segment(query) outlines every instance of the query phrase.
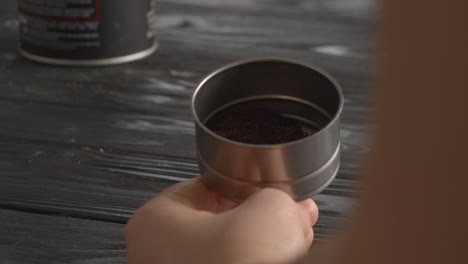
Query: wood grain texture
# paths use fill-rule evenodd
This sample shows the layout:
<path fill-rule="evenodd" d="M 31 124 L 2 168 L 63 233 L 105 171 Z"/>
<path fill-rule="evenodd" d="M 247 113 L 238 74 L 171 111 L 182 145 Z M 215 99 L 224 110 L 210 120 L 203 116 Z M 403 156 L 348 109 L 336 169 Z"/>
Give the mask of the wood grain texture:
<path fill-rule="evenodd" d="M 34 223 L 34 218 L 45 219 L 51 215 L 75 216 L 77 223 L 90 219 L 108 221 L 109 228 L 126 222 L 136 208 L 153 196 L 176 182 L 197 176 L 194 130 L 189 106 L 191 94 L 199 81 L 211 71 L 224 64 L 247 57 L 272 56 L 293 58 L 318 65 L 334 75 L 342 86 L 345 97 L 341 136 L 343 145 L 341 169 L 336 179 L 325 191 L 315 197 L 321 210 L 321 216 L 315 230 L 319 239 L 325 238 L 341 225 L 355 202 L 352 197 L 359 184 L 358 173 L 363 156 L 368 150 L 369 118 L 371 99 L 369 91 L 369 80 L 373 70 L 370 55 L 373 50 L 372 33 L 373 15 L 373 2 L 369 0 L 243 0 L 236 1 L 206 0 L 174 0 L 157 2 L 157 18 L 154 23 L 155 33 L 161 45 L 154 55 L 142 61 L 110 67 L 58 67 L 31 62 L 17 55 L 17 16 L 15 10 L 16 1 L 5 0 L 0 12 L 0 208 L 6 208 L 0 214 L 15 214 L 12 210 L 28 212 L 27 223 Z M 66 256 L 75 254 L 66 250 L 59 256 L 48 246 L 37 251 L 37 263 L 49 263 L 47 256 L 57 259 L 57 263 L 69 263 Z M 1 254 L 7 253 L 17 257 L 29 256 L 23 248 L 0 234 Z M 15 236 L 26 236 L 29 226 L 25 224 L 16 226 Z M 125 261 L 102 255 L 103 263 Z M 69 238 L 81 243 L 82 236 L 74 234 Z M 46 234 L 48 229 L 38 228 L 35 235 Z M 9 220 L 0 215 L 0 227 Z M 120 237 L 114 237 L 116 243 L 123 243 Z M 40 240 L 30 246 L 40 247 Z"/>
<path fill-rule="evenodd" d="M 158 156 L 153 154 L 131 153 L 114 150 L 77 146 L 66 147 L 47 142 L 37 143 L 9 139 L 10 143 L 0 143 L 0 154 L 1 164 L 0 207 L 49 214 L 60 214 L 89 219 L 95 219 L 120 223 L 125 223 L 134 211 L 146 201 L 172 184 L 198 175 L 196 160 L 167 156 Z M 334 181 L 331 186 L 315 198 L 321 210 L 321 217 L 316 230 L 318 237 L 328 236 L 335 226 L 343 221 L 343 217 L 352 205 L 351 193 L 358 183 L 346 176 L 347 172 L 351 174 L 355 169 L 343 167 L 339 178 Z"/>
<path fill-rule="evenodd" d="M 10 264 L 21 263 L 81 263 L 85 264 L 98 263 L 126 263 L 126 252 L 124 239 L 124 225 L 76 218 L 46 215 L 41 215 L 8 210 L 0 209 L 0 263 Z"/>

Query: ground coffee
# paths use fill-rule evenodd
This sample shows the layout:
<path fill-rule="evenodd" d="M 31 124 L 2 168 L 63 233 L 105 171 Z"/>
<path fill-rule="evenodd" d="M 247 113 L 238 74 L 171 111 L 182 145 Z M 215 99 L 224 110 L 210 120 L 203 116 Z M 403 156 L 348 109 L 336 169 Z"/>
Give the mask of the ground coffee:
<path fill-rule="evenodd" d="M 239 103 L 224 109 L 216 113 L 204 124 L 215 133 L 228 139 L 240 142 L 254 144 L 278 144 L 287 142 L 297 140 L 310 135 L 317 131 L 312 126 L 301 120 L 293 117 L 287 116 L 273 109 L 268 109 L 264 107 L 255 106 L 255 103 Z"/>

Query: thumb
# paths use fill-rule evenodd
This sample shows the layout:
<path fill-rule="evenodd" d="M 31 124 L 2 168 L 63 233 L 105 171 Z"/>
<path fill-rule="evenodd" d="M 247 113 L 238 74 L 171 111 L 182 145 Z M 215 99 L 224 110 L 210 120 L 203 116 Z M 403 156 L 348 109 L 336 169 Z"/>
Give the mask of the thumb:
<path fill-rule="evenodd" d="M 318 210 L 312 209 L 315 204 L 312 200 L 308 200 L 304 201 L 299 204 L 294 201 L 287 193 L 277 189 L 265 188 L 254 194 L 236 208 L 236 210 L 243 210 L 255 213 L 261 214 L 265 217 L 285 217 L 287 222 L 291 223 L 291 221 L 298 224 L 303 232 L 305 238 L 310 239 L 312 225 L 315 223 Z"/>

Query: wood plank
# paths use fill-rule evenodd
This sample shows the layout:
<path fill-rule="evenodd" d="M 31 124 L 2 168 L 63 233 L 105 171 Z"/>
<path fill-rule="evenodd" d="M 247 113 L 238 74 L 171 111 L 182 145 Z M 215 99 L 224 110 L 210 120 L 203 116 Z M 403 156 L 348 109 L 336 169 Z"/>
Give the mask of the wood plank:
<path fill-rule="evenodd" d="M 189 4 L 196 6 L 200 6 L 205 8 L 209 7 L 226 8 L 237 11 L 242 9 L 257 10 L 262 12 L 266 10 L 270 10 L 278 12 L 282 14 L 299 14 L 324 13 L 329 16 L 333 15 L 336 16 L 360 19 L 369 19 L 369 16 L 375 8 L 375 2 L 366 0 L 291 0 L 287 1 L 277 0 L 239 0 L 235 2 L 215 0 L 174 0 L 166 1 L 162 0 L 157 3 L 175 3 L 185 5 Z"/>
<path fill-rule="evenodd" d="M 178 4 L 161 2 L 158 7 L 159 13 L 155 22 L 155 33 L 162 44 L 160 49 L 148 59 L 135 63 L 103 68 L 73 68 L 49 66 L 30 62 L 16 55 L 16 45 L 13 41 L 17 38 L 14 17 L 6 16 L 0 24 L 5 30 L 0 37 L 2 38 L 0 68 L 1 98 L 64 104 L 90 108 L 101 107 L 157 112 L 160 104 L 173 105 L 175 110 L 188 99 L 194 87 L 202 77 L 212 70 L 231 61 L 252 56 L 281 56 L 299 59 L 319 65 L 332 73 L 342 84 L 348 99 L 367 94 L 367 82 L 369 74 L 370 30 L 366 15 L 348 17 L 344 24 L 339 15 L 333 15 L 330 10 L 313 9 L 307 14 L 300 8 L 277 8 L 282 4 L 254 1 L 252 9 L 246 6 L 240 8 L 211 5 L 211 1 L 200 1 L 193 4 Z M 291 7 L 290 3 L 284 7 Z"/>
<path fill-rule="evenodd" d="M 48 143 L 34 144 L 22 141 L 14 143 L 1 143 L 1 157 L 0 186 L 0 207 L 37 212 L 70 215 L 77 217 L 105 220 L 114 222 L 125 223 L 136 208 L 161 191 L 174 183 L 197 175 L 195 160 L 176 157 L 163 157 L 134 153 L 123 153 L 118 151 L 104 152 L 87 147 L 65 148 L 61 146 Z M 347 167 L 344 162 L 340 174 L 330 187 L 321 194 L 314 197 L 321 210 L 321 216 L 317 228 L 318 237 L 324 237 L 330 234 L 343 220 L 353 203 L 350 196 L 358 183 L 351 177 L 357 172 L 353 166 Z"/>
<path fill-rule="evenodd" d="M 170 114 L 171 109 L 161 106 L 160 114 L 145 114 L 103 109 L 96 109 L 76 108 L 63 105 L 35 103 L 31 102 L 27 103 L 10 100 L 0 100 L 0 118 L 2 125 L 0 136 L 29 140 L 44 141 L 65 144 L 124 150 L 192 158 L 196 157 L 195 152 L 194 126 L 187 106 L 185 115 Z M 365 113 L 356 113 L 343 117 L 342 122 L 343 155 L 352 158 L 361 154 L 367 150 L 365 138 L 367 134 L 366 124 L 360 124 L 355 120 L 368 117 Z"/>
<path fill-rule="evenodd" d="M 47 215 L 43 215 L 0 209 L 0 263 L 84 263 L 88 264 L 97 263 L 126 263 L 126 248 L 124 238 L 124 225 L 76 218 Z"/>
<path fill-rule="evenodd" d="M 0 208 L 6 208 L 44 213 L 69 215 L 82 218 L 95 219 L 121 223 L 125 223 L 136 208 L 161 191 L 174 183 L 197 175 L 196 159 L 185 159 L 180 157 L 158 156 L 151 154 L 125 152 L 117 150 L 108 151 L 83 147 L 9 139 L 9 144 L 3 137 L 0 146 Z M 357 186 L 357 182 L 353 177 L 358 170 L 344 161 L 341 172 L 331 186 L 315 198 L 321 210 L 321 215 L 317 228 L 318 237 L 326 237 L 340 224 L 353 205 L 352 192 Z"/>

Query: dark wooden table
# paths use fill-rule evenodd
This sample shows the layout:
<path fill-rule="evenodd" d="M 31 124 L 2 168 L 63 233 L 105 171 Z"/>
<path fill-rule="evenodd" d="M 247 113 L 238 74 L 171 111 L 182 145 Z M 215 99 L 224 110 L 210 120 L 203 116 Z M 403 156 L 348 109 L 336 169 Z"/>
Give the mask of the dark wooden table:
<path fill-rule="evenodd" d="M 370 122 L 368 117 L 370 101 L 368 84 L 372 69 L 369 56 L 372 49 L 373 6 L 370 0 L 247 0 L 228 1 L 208 0 L 174 0 L 157 2 L 156 36 L 160 43 L 159 51 L 146 60 L 119 66 L 92 68 L 58 67 L 31 62 L 17 55 L 17 24 L 16 1 L 3 0 L 0 10 L 0 263 L 126 263 L 126 251 L 123 235 L 124 225 L 136 208 L 172 184 L 197 175 L 193 126 L 189 106 L 190 97 L 198 81 L 205 75 L 219 66 L 238 59 L 255 56 L 275 56 L 292 58 L 319 65 L 336 77 L 344 89 L 345 105 L 342 122 L 342 165 L 338 176 L 328 188 L 315 198 L 322 212 L 316 228 L 317 240 L 326 239 L 345 219 L 354 202 L 352 196 L 358 185 L 357 177 L 362 156 L 368 150 L 366 141 Z"/>

